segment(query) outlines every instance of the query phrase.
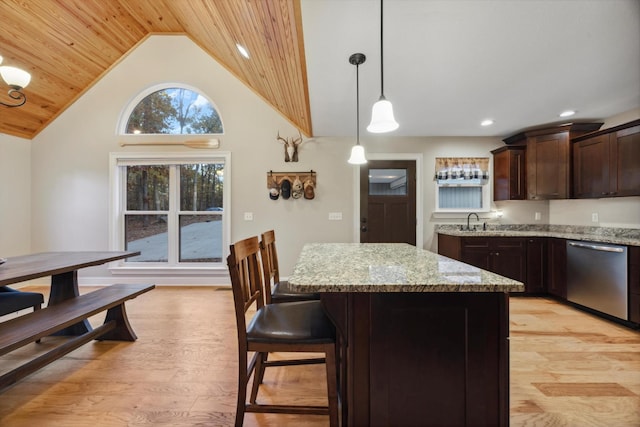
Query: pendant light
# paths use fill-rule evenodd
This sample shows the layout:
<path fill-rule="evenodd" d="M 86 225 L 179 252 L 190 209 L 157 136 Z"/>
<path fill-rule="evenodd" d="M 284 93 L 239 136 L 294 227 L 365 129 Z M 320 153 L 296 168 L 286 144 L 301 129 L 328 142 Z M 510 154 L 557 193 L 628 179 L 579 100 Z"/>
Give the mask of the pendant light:
<path fill-rule="evenodd" d="M 381 84 L 381 94 L 379 100 L 373 105 L 371 121 L 367 128 L 368 131 L 374 133 L 383 133 L 390 132 L 397 129 L 399 125 L 396 121 L 393 114 L 393 108 L 391 102 L 387 100 L 384 95 L 384 84 L 383 61 L 383 0 L 380 0 L 380 52 Z"/>
<path fill-rule="evenodd" d="M 353 164 L 363 164 L 367 162 L 364 149 L 359 140 L 359 65 L 365 62 L 366 56 L 361 53 L 354 53 L 349 57 L 349 61 L 351 64 L 356 66 L 356 136 L 357 134 L 356 144 L 352 147 L 350 159 L 348 159 L 348 163 Z"/>

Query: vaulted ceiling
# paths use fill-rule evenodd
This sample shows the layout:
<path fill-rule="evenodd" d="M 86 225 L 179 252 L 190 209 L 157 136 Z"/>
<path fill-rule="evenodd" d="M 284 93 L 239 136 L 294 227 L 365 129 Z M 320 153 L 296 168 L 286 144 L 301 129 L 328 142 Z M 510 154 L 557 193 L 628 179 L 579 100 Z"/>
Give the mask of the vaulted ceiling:
<path fill-rule="evenodd" d="M 8 109 L 0 106 L 0 132 L 31 139 L 119 61 L 148 35 L 160 33 L 184 33 L 305 133 L 311 134 L 311 127 L 299 1 L 174 0 L 3 0 L 0 4 L 0 53 L 4 58 L 3 64 L 23 68 L 32 74 L 31 84 L 24 90 L 28 100 L 23 107 Z M 244 45 L 252 55 L 250 61 L 243 58 L 236 49 L 236 42 Z"/>
<path fill-rule="evenodd" d="M 5 64 L 24 68 L 32 74 L 32 82 L 25 90 L 28 100 L 22 108 L 0 108 L 0 133 L 33 138 L 150 34 L 184 33 L 308 136 L 355 136 L 355 67 L 347 62 L 351 53 L 363 52 L 368 60 L 359 67 L 361 130 L 366 126 L 370 107 L 380 94 L 380 1 L 367 0 L 1 0 L 0 5 L 0 52 Z M 400 127 L 395 136 L 506 136 L 524 127 L 559 121 L 558 113 L 566 108 L 579 111 L 572 120 L 602 119 L 640 106 L 640 0 L 385 0 L 384 5 L 384 87 L 386 97 L 392 101 Z M 244 44 L 252 56 L 247 60 L 238 53 L 236 43 Z M 493 127 L 481 128 L 478 123 L 487 117 L 497 121 Z M 0 82 L 0 101 L 8 101 L 3 86 Z"/>

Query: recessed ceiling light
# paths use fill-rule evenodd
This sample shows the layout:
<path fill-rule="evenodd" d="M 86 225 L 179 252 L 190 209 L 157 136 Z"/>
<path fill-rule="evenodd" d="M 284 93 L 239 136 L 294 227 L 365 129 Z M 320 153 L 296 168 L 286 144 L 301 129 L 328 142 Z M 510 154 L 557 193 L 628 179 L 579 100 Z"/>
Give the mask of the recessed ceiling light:
<path fill-rule="evenodd" d="M 567 110 L 560 113 L 559 117 L 568 117 L 573 115 L 577 112 L 573 110 Z"/>
<path fill-rule="evenodd" d="M 245 47 L 237 43 L 236 46 L 241 55 L 246 58 L 249 59 L 249 53 Z"/>
<path fill-rule="evenodd" d="M 493 124 L 494 124 L 494 120 L 490 119 L 486 119 L 481 122 L 481 126 L 489 126 Z"/>

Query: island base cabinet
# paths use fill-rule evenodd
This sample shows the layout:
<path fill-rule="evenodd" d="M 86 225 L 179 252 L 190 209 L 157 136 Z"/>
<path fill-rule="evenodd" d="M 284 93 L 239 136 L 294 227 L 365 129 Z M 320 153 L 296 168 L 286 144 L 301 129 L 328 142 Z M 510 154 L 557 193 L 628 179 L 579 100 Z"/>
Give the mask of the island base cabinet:
<path fill-rule="evenodd" d="M 502 293 L 323 293 L 322 299 L 329 314 L 336 324 L 347 346 L 342 371 L 346 384 L 343 405 L 347 426 L 509 426 L 509 355 L 508 332 L 508 296 Z"/>

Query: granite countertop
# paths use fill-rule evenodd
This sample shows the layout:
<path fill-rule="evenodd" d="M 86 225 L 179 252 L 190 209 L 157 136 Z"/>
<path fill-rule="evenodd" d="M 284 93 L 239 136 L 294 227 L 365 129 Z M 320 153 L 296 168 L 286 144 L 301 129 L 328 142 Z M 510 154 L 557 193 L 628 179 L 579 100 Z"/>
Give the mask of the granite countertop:
<path fill-rule="evenodd" d="M 478 230 L 474 231 L 461 230 L 459 225 L 438 225 L 434 228 L 436 233 L 457 236 L 516 237 L 548 237 L 561 238 L 571 240 L 589 241 L 634 246 L 640 246 L 640 229 L 636 229 L 605 227 L 592 227 L 565 225 L 541 225 L 521 224 L 517 225 L 509 224 L 487 224 L 487 230 L 482 230 L 482 225 L 479 225 Z"/>
<path fill-rule="evenodd" d="M 311 243 L 304 246 L 293 273 L 288 280 L 292 290 L 303 292 L 519 292 L 524 291 L 524 285 L 520 282 L 498 275 L 408 244 L 380 243 L 365 244 L 357 243 Z"/>

